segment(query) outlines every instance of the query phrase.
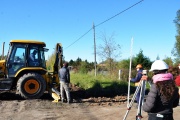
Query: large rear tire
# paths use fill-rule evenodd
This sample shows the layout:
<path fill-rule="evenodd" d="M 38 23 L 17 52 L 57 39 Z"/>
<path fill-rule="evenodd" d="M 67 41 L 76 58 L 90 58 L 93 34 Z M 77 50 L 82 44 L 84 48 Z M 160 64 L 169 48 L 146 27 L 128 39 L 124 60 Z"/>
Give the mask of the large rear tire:
<path fill-rule="evenodd" d="M 44 79 L 40 74 L 34 73 L 27 73 L 29 74 L 25 74 L 21 77 L 20 78 L 17 83 L 17 90 L 22 97 L 26 99 L 35 99 L 39 98 L 44 94 L 46 87 L 46 83 Z"/>

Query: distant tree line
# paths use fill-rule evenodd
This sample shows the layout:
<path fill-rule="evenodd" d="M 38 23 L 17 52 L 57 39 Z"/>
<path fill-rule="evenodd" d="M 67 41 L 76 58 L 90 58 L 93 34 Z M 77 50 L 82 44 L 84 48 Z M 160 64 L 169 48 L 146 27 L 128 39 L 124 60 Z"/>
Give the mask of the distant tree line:
<path fill-rule="evenodd" d="M 76 72 L 81 72 L 79 73 L 87 74 L 88 72 L 93 70 L 94 68 L 94 62 L 88 62 L 87 60 L 83 61 L 82 59 L 78 57 L 75 61 L 71 59 L 69 62 L 69 66 L 70 66 L 74 67 L 72 69 L 76 70 Z"/>

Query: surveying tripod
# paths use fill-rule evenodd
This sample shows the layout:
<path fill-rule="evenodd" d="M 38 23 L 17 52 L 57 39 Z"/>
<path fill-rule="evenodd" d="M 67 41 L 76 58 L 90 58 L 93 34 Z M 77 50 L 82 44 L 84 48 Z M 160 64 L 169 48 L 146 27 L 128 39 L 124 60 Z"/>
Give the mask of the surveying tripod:
<path fill-rule="evenodd" d="M 145 91 L 146 85 L 146 81 L 145 80 L 141 80 L 137 88 L 136 89 L 136 90 L 133 96 L 131 101 L 128 105 L 128 107 L 125 115 L 123 119 L 124 120 L 126 120 L 126 118 L 129 112 L 130 111 L 136 97 L 139 91 L 140 91 L 140 97 L 139 101 L 136 101 L 140 104 L 138 104 L 138 108 L 136 118 L 136 120 L 141 120 L 142 116 L 141 114 L 142 110 L 142 104 L 144 100 Z M 147 71 L 144 71 L 143 69 L 143 73 L 145 76 Z"/>

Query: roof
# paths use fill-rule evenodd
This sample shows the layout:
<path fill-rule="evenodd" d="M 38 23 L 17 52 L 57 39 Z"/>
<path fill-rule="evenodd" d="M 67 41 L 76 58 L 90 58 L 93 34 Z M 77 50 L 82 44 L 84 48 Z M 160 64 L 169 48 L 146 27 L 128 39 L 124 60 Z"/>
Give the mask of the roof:
<path fill-rule="evenodd" d="M 11 40 L 10 43 L 19 43 L 32 44 L 38 44 L 46 46 L 46 44 L 44 42 L 35 40 Z"/>

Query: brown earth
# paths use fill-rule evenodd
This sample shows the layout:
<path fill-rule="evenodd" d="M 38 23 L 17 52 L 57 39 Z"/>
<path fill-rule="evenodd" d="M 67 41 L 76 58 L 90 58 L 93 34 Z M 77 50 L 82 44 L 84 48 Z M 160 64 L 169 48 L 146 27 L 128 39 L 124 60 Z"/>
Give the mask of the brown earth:
<path fill-rule="evenodd" d="M 102 97 L 94 98 L 96 97 L 84 98 L 85 99 L 79 98 L 73 98 L 73 103 L 69 104 L 60 102 L 56 103 L 52 102 L 53 100 L 50 95 L 45 93 L 40 99 L 28 100 L 24 100 L 20 97 L 12 93 L 6 92 L 0 94 L 0 120 L 123 120 L 123 119 L 127 111 L 128 113 L 126 120 L 135 120 L 136 114 L 137 114 L 136 103 L 133 104 L 132 108 L 128 112 L 127 107 L 126 100 L 126 96 L 106 97 Z M 178 106 L 178 107 L 174 109 L 174 118 L 175 120 L 179 120 L 180 118 L 180 106 Z M 142 113 L 142 120 L 147 120 L 147 113 L 143 112 Z"/>

